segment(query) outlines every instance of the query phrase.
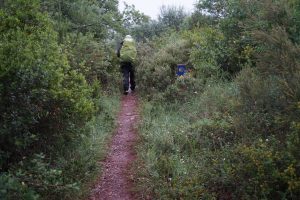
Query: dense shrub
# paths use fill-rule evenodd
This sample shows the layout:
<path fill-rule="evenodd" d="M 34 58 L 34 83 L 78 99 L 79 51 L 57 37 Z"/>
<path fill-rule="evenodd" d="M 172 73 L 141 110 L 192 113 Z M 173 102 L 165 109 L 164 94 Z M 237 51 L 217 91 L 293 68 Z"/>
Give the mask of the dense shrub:
<path fill-rule="evenodd" d="M 117 61 L 111 43 L 105 46 L 102 36 L 107 34 L 108 28 L 104 23 L 87 26 L 83 23 L 99 22 L 97 16 L 105 17 L 107 23 L 110 19 L 103 11 L 100 15 L 99 7 L 113 7 L 116 3 L 109 5 L 105 2 L 87 4 L 85 0 L 59 2 L 32 0 L 0 1 L 0 129 L 0 199 L 71 199 L 83 197 L 87 190 L 85 186 L 99 169 L 97 161 L 103 157 L 106 140 L 114 125 L 114 117 L 118 108 L 118 98 L 108 97 L 104 89 L 110 88 L 117 80 L 115 65 Z M 86 16 L 81 14 L 87 11 Z"/>
<path fill-rule="evenodd" d="M 246 112 L 244 117 L 235 112 L 241 107 L 236 105 L 240 101 L 236 95 L 236 87 L 231 84 L 224 84 L 218 87 L 208 87 L 200 96 L 189 99 L 187 103 L 173 104 L 164 103 L 151 105 L 146 104 L 144 112 L 144 124 L 141 129 L 144 144 L 139 152 L 144 161 L 147 171 L 140 174 L 140 183 L 146 187 L 158 198 L 162 197 L 166 199 L 183 198 L 195 199 L 200 198 L 233 199 L 294 199 L 298 197 L 299 184 L 297 144 L 299 144 L 299 134 L 295 131 L 290 134 L 286 142 L 274 132 L 273 135 L 267 128 L 259 126 L 268 122 L 258 124 L 251 121 L 251 114 Z M 239 128 L 239 120 L 249 119 L 256 131 L 265 131 L 266 133 L 255 132 Z"/>
<path fill-rule="evenodd" d="M 46 15 L 39 12 L 37 1 L 29 2 L 20 0 L 16 2 L 9 1 L 6 9 L 1 11 L 1 46 L 0 50 L 1 70 L 0 80 L 1 84 L 0 88 L 1 98 L 1 161 L 3 169 L 7 168 L 8 161 L 18 160 L 22 155 L 26 155 L 29 151 L 43 150 L 47 150 L 48 144 L 54 145 L 60 138 L 62 142 L 75 136 L 76 129 L 82 127 L 86 121 L 90 118 L 94 108 L 93 102 L 91 100 L 91 91 L 88 87 L 83 76 L 70 69 L 66 58 L 56 43 L 56 35 L 53 31 L 49 20 Z"/>
<path fill-rule="evenodd" d="M 70 141 L 67 146 L 62 146 L 51 153 L 51 157 L 42 153 L 29 156 L 24 156 L 18 163 L 11 166 L 9 170 L 0 174 L 0 186 L 1 190 L 0 195 L 1 199 L 13 200 L 18 199 L 77 199 L 84 198 L 89 191 L 89 183 L 95 179 L 99 169 L 98 161 L 104 158 L 107 140 L 115 125 L 114 120 L 119 107 L 118 104 L 119 98 L 102 96 L 100 103 L 101 105 L 101 113 L 87 124 L 84 130 L 81 131 L 79 137 Z"/>
<path fill-rule="evenodd" d="M 28 187 L 24 182 L 20 183 L 16 178 L 9 174 L 3 173 L 0 176 L 0 189 L 1 187 L 0 198 L 3 199 L 31 199 L 35 200 L 39 198 L 39 196 L 36 192 L 29 188 Z"/>
<path fill-rule="evenodd" d="M 67 54 L 68 59 L 71 67 L 73 69 L 79 73 L 83 74 L 85 78 L 90 85 L 98 85 L 103 87 L 103 89 L 107 90 L 111 89 L 113 85 L 117 82 L 119 76 L 118 72 L 117 63 L 117 59 L 115 54 L 108 43 L 105 47 L 103 43 L 95 40 L 94 39 L 92 34 L 88 34 L 84 35 L 79 33 L 80 34 L 69 34 L 65 43 L 64 50 Z M 100 92 L 98 89 L 98 95 Z"/>
<path fill-rule="evenodd" d="M 52 24 L 46 14 L 39 12 L 39 1 L 29 1 L 19 0 L 5 2 L 5 8 L 0 11 L 1 24 L 0 29 L 1 34 L 0 43 L 0 60 L 1 64 L 0 73 L 0 151 L 1 186 L 1 199 L 32 199 L 54 197 L 61 198 L 67 194 L 71 194 L 78 189 L 78 177 L 67 176 L 64 167 L 58 166 L 58 157 L 63 154 L 57 150 L 70 151 L 76 140 L 78 142 L 85 136 L 83 129 L 97 109 L 92 94 L 93 90 L 87 83 L 85 79 L 89 80 L 86 74 L 82 75 L 82 71 L 71 69 L 65 55 L 58 44 L 56 34 L 53 30 Z M 96 163 L 87 164 L 87 162 L 83 161 L 88 166 L 94 167 Z M 84 170 L 82 166 L 79 170 L 86 171 L 92 170 Z M 72 169 L 72 165 L 68 165 L 69 169 Z"/>
<path fill-rule="evenodd" d="M 296 1 L 278 1 L 267 0 L 255 1 L 233 0 L 235 1 L 198 1 L 198 7 L 211 14 L 206 18 L 207 24 L 203 27 L 194 27 L 183 34 L 177 40 L 183 39 L 189 42 L 188 58 L 194 69 L 193 79 L 176 80 L 166 85 L 166 90 L 156 90 L 159 101 L 147 103 L 144 109 L 144 123 L 141 127 L 144 145 L 140 149 L 140 156 L 144 162 L 146 170 L 142 174 L 143 178 L 139 180 L 156 198 L 171 199 L 299 199 L 299 194 L 299 115 L 299 46 L 297 33 L 299 36 L 298 21 L 299 7 Z M 172 63 L 172 57 L 167 54 L 167 43 L 158 48 L 163 51 L 158 55 L 168 55 L 168 59 L 162 59 L 168 63 Z M 188 88 L 192 88 L 197 93 L 186 92 Z M 153 57 L 156 61 L 161 61 L 160 57 Z M 165 79 L 159 82 L 164 83 Z"/>
<path fill-rule="evenodd" d="M 189 60 L 192 64 L 194 69 L 195 69 L 195 73 L 197 77 L 204 80 L 212 78 L 219 78 L 221 75 L 221 67 L 218 62 L 218 58 L 224 56 L 224 52 L 221 50 L 222 46 L 221 45 L 224 39 L 223 34 L 217 30 L 212 28 L 203 28 L 201 29 L 195 29 L 191 31 L 185 33 L 185 37 L 193 44 L 189 58 Z"/>
<path fill-rule="evenodd" d="M 177 64 L 188 64 L 188 57 L 190 44 L 187 40 L 183 39 L 178 39 L 179 35 L 178 34 L 174 34 L 166 40 L 166 36 L 162 38 L 158 41 L 152 44 L 142 44 L 139 48 L 139 60 L 137 68 L 137 73 L 138 83 L 141 93 L 150 98 L 156 98 L 155 95 L 159 99 L 164 98 L 168 98 L 168 94 L 160 96 L 165 91 L 168 93 L 172 93 L 173 90 L 179 90 L 180 81 L 176 78 Z M 193 81 L 193 79 L 190 79 L 185 82 Z M 158 47 L 162 45 L 162 48 Z M 177 93 L 176 91 L 174 95 Z"/>

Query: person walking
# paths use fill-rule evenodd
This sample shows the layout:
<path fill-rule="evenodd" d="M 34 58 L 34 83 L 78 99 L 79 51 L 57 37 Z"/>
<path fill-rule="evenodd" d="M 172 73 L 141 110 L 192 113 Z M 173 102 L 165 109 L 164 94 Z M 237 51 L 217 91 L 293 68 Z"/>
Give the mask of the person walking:
<path fill-rule="evenodd" d="M 133 90 L 134 92 L 136 86 L 135 81 L 135 72 L 134 65 L 137 55 L 137 53 L 135 41 L 130 35 L 127 35 L 121 43 L 119 49 L 118 47 L 117 55 L 120 59 L 120 65 L 123 76 L 123 83 L 124 95 L 127 95 L 129 91 L 129 85 L 132 92 Z"/>

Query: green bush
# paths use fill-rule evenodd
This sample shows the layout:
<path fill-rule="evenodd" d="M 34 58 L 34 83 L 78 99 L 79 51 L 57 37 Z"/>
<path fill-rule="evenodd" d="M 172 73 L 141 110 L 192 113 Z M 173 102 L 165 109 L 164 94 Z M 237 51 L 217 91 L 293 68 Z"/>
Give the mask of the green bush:
<path fill-rule="evenodd" d="M 0 57 L 1 66 L 0 71 L 0 113 L 1 124 L 0 128 L 1 164 L 0 168 L 6 171 L 10 164 L 16 163 L 22 157 L 33 152 L 46 151 L 51 148 L 55 148 L 55 145 L 68 143 L 71 139 L 76 137 L 78 129 L 84 126 L 86 121 L 90 119 L 95 108 L 91 96 L 92 91 L 88 86 L 83 76 L 70 69 L 66 57 L 57 44 L 57 38 L 50 21 L 47 16 L 39 11 L 39 5 L 38 1 L 31 1 L 19 0 L 6 2 L 6 7 L 0 11 L 1 24 L 0 27 L 1 36 Z"/>
<path fill-rule="evenodd" d="M 214 163 L 206 174 L 208 175 L 206 181 L 211 192 L 218 192 L 219 198 L 223 195 L 222 191 L 226 191 L 233 199 L 294 199 L 299 195 L 297 189 L 299 179 L 296 178 L 295 170 L 292 159 L 286 153 L 286 149 L 282 151 L 276 150 L 278 141 L 277 141 L 272 138 L 264 140 L 260 139 L 255 141 L 250 145 L 246 145 L 240 144 L 233 147 L 224 149 L 220 152 L 220 156 L 212 158 Z"/>
<path fill-rule="evenodd" d="M 54 7 L 58 4 L 49 1 L 29 0 L 9 0 L 0 3 L 0 116 L 0 199 L 66 199 L 83 198 L 87 191 L 87 185 L 99 170 L 98 161 L 103 158 L 108 137 L 115 125 L 114 122 L 119 100 L 114 97 L 107 97 L 102 88 L 108 88 L 116 82 L 115 67 L 117 60 L 112 49 L 111 45 L 104 46 L 93 34 L 83 31 L 69 29 L 72 25 L 58 21 L 52 21 L 44 10 L 56 10 L 54 20 L 62 11 Z M 54 29 L 54 25 L 68 25 L 68 27 L 56 27 L 60 31 L 60 39 Z M 87 1 L 80 1 L 80 9 Z M 76 20 L 80 21 L 77 14 L 73 13 Z M 89 5 L 91 9 L 96 10 L 95 5 Z M 90 13 L 88 18 L 97 13 Z M 73 33 L 66 33 L 64 28 Z M 101 30 L 101 35 L 107 30 Z M 58 41 L 63 42 L 59 46 Z"/>
<path fill-rule="evenodd" d="M 0 159 L 1 179 L 1 198 L 6 199 L 36 199 L 41 196 L 46 199 L 55 196 L 59 198 L 74 193 L 74 190 L 78 190 L 78 179 L 68 177 L 62 167 L 54 167 L 55 160 L 58 156 L 58 149 L 70 150 L 74 142 L 82 138 L 84 128 L 95 112 L 96 108 L 92 95 L 93 89 L 89 87 L 84 76 L 80 72 L 72 70 L 69 65 L 66 57 L 57 43 L 57 38 L 51 23 L 46 14 L 40 12 L 38 0 L 29 1 L 20 0 L 5 2 L 5 6 L 0 12 L 1 23 L 0 28 L 1 35 L 0 42 L 0 60 L 1 64 L 0 71 Z M 90 165 L 95 166 L 95 163 Z"/>
<path fill-rule="evenodd" d="M 214 78 L 212 79 L 219 78 L 222 74 L 221 67 L 217 60 L 221 57 L 225 57 L 222 51 L 222 45 L 224 38 L 222 33 L 216 29 L 210 28 L 203 28 L 199 29 L 195 29 L 191 31 L 185 33 L 184 35 L 193 45 L 190 51 L 189 61 L 191 62 L 195 71 L 196 76 L 201 79 L 205 81 L 207 79 Z"/>
<path fill-rule="evenodd" d="M 167 76 L 172 73 L 172 66 L 177 57 L 175 51 L 169 51 L 171 39 L 163 41 L 159 39 L 151 43 L 143 55 L 154 55 L 149 57 L 144 56 L 140 66 L 147 66 L 141 71 L 151 85 L 145 89 L 154 101 L 147 102 L 144 108 L 143 123 L 140 129 L 143 141 L 139 149 L 139 155 L 144 165 L 139 183 L 158 199 L 298 199 L 300 195 L 299 140 L 299 93 L 299 31 L 299 5 L 293 0 L 287 2 L 270 0 L 256 1 L 235 0 L 230 2 L 204 1 L 198 2 L 199 13 L 211 13 L 206 17 L 207 25 L 200 28 L 196 26 L 181 33 L 174 44 L 178 45 L 181 39 L 187 43 L 186 52 L 194 73 L 192 78 L 174 79 Z M 157 79 L 151 76 L 157 69 L 162 75 Z"/>
<path fill-rule="evenodd" d="M 149 45 L 141 45 L 139 48 L 139 60 L 137 68 L 137 80 L 141 93 L 145 96 L 151 99 L 159 97 L 157 99 L 165 98 L 161 94 L 170 86 L 169 90 L 172 90 L 172 87 L 178 88 L 173 85 L 176 81 L 176 76 L 177 64 L 188 63 L 188 55 L 190 44 L 187 40 L 176 38 L 180 35 L 174 34 L 166 38 L 161 40 Z M 160 46 L 160 42 L 166 44 L 161 48 L 157 47 L 155 48 L 151 45 Z"/>
<path fill-rule="evenodd" d="M 191 99 L 203 90 L 203 84 L 199 80 L 194 78 L 189 75 L 184 75 L 186 76 L 181 76 L 176 79 L 173 84 L 167 87 L 162 95 L 162 98 L 169 102 L 185 102 L 190 100 Z"/>
<path fill-rule="evenodd" d="M 105 46 L 102 42 L 96 41 L 93 34 L 86 34 L 84 35 L 80 33 L 76 34 L 69 33 L 64 44 L 64 52 L 66 52 L 71 68 L 77 72 L 83 74 L 85 78 L 90 85 L 97 85 L 102 86 L 102 90 L 112 90 L 113 86 L 118 82 L 120 76 L 117 72 L 119 71 L 118 68 L 117 58 L 111 47 L 109 45 Z M 98 98 L 100 93 L 98 89 Z"/>
<path fill-rule="evenodd" d="M 246 68 L 240 72 L 235 81 L 239 89 L 238 103 L 236 110 L 236 127 L 238 132 L 242 132 L 246 135 L 258 135 L 262 129 L 265 137 L 271 134 L 283 134 L 278 130 L 286 131 L 287 129 L 286 125 L 279 123 L 279 119 L 282 111 L 287 105 L 286 99 L 284 98 L 282 89 L 280 86 L 280 80 L 274 76 L 266 77 L 261 76 L 255 69 Z"/>
<path fill-rule="evenodd" d="M 1 187 L 0 194 L 0 198 L 3 199 L 7 200 L 22 199 L 30 199 L 34 200 L 39 199 L 39 195 L 38 195 L 23 182 L 21 182 L 15 177 L 10 174 L 4 173 L 2 174 L 0 174 L 0 189 Z"/>
<path fill-rule="evenodd" d="M 188 111 L 184 112 L 179 112 L 175 110 L 183 111 L 192 105 L 179 104 L 181 108 L 175 105 L 161 104 L 163 105 L 147 103 L 144 110 L 144 122 L 140 129 L 142 134 L 143 144 L 139 149 L 139 155 L 143 160 L 146 170 L 139 174 L 141 187 L 147 187 L 148 192 L 158 198 L 169 199 L 184 198 L 196 199 L 200 198 L 217 199 L 223 198 L 227 199 L 296 199 L 299 195 L 299 169 L 298 152 L 299 136 L 296 125 L 294 133 L 289 135 L 287 146 L 275 137 L 258 138 L 267 134 L 248 135 L 252 140 L 243 140 L 244 133 L 235 131 L 235 119 L 227 114 L 213 111 L 205 118 L 194 120 L 195 114 Z M 193 120 L 193 125 L 188 121 Z"/>
<path fill-rule="evenodd" d="M 85 129 L 81 129 L 79 137 L 71 141 L 66 145 L 62 146 L 54 151 L 51 152 L 51 156 L 42 153 L 29 156 L 24 156 L 18 163 L 11 166 L 9 170 L 0 174 L 0 195 L 1 199 L 6 199 L 10 200 L 19 199 L 75 199 L 85 198 L 90 191 L 90 184 L 97 176 L 100 170 L 99 161 L 103 159 L 105 155 L 108 140 L 112 131 L 115 126 L 115 117 L 119 107 L 118 105 L 119 99 L 115 97 L 102 96 L 101 101 L 101 113 L 87 124 Z"/>

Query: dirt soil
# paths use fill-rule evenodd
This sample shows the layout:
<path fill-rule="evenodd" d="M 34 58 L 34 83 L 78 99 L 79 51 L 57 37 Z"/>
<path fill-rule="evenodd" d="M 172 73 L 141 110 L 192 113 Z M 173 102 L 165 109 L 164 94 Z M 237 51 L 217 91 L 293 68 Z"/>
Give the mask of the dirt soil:
<path fill-rule="evenodd" d="M 103 172 L 102 176 L 91 193 L 89 200 L 135 200 L 134 195 L 132 191 L 133 187 L 133 183 L 130 179 L 130 175 L 129 170 L 131 165 L 136 157 L 134 149 L 134 146 L 137 141 L 137 133 L 135 129 L 139 117 L 138 112 L 137 97 L 133 94 L 129 94 L 122 97 L 121 110 L 118 117 L 118 126 L 115 134 L 112 140 L 108 154 L 103 164 Z"/>

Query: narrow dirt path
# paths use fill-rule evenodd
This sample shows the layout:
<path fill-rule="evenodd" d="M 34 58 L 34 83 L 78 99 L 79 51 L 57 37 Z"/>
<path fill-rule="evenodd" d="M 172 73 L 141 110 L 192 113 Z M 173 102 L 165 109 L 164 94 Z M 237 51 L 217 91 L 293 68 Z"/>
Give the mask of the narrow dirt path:
<path fill-rule="evenodd" d="M 134 145 L 137 140 L 137 136 L 136 131 L 134 127 L 137 122 L 138 118 L 138 113 L 137 98 L 134 94 L 130 94 L 127 96 L 123 96 L 122 99 L 121 109 L 120 113 L 118 117 L 118 127 L 114 136 L 112 140 L 109 152 L 107 157 L 103 164 L 103 173 L 101 178 L 98 183 L 93 190 L 89 200 L 133 200 L 134 198 L 133 194 L 131 190 L 133 185 L 129 178 L 128 170 L 130 166 L 135 159 Z"/>

